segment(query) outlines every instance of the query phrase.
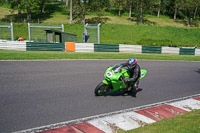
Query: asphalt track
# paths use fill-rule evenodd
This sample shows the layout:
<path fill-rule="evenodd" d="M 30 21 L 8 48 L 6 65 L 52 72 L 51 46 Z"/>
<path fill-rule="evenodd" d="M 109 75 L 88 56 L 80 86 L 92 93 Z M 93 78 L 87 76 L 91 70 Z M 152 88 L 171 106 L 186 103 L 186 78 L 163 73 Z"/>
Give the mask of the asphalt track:
<path fill-rule="evenodd" d="M 168 61 L 157 61 L 139 60 L 140 67 L 148 70 L 147 76 L 140 81 L 140 85 L 141 91 L 136 94 L 132 93 L 127 96 L 121 95 L 121 94 L 103 97 L 105 96 L 98 97 L 94 96 L 94 89 L 98 83 L 104 79 L 103 75 L 107 67 L 117 63 L 125 62 L 125 60 L 55 60 L 53 61 L 0 61 L 0 132 L 3 133 L 12 132 L 37 127 L 85 117 L 116 111 L 168 100 L 183 97 L 200 93 L 200 62 Z"/>

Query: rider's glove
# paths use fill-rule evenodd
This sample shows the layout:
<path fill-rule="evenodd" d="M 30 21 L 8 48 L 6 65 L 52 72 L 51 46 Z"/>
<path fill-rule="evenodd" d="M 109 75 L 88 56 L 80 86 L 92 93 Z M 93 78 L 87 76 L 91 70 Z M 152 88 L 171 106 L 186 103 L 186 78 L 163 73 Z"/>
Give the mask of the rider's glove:
<path fill-rule="evenodd" d="M 120 76 L 119 80 L 124 81 L 124 77 Z"/>
<path fill-rule="evenodd" d="M 130 80 L 126 78 L 125 77 L 124 82 L 130 82 Z"/>

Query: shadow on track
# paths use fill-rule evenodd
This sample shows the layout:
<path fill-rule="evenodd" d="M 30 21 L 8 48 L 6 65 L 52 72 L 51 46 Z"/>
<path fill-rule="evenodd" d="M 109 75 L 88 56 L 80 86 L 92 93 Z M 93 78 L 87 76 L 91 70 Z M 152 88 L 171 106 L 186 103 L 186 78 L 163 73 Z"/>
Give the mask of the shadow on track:
<path fill-rule="evenodd" d="M 193 70 L 196 72 L 200 74 L 200 69 L 196 70 Z"/>
<path fill-rule="evenodd" d="M 136 91 L 136 90 L 128 92 L 121 91 L 115 92 L 111 92 L 106 94 L 105 96 L 131 96 L 136 98 L 137 93 L 143 90 L 142 88 L 138 88 L 140 89 Z"/>

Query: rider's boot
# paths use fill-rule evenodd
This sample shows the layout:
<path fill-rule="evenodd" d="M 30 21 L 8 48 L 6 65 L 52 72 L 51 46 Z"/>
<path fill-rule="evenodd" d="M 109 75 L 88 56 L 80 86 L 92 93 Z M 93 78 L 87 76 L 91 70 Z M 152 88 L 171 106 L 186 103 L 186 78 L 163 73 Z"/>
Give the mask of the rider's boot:
<path fill-rule="evenodd" d="M 134 83 L 133 87 L 133 91 L 134 90 L 138 91 L 139 89 L 138 85 L 139 87 L 139 80 L 138 80 Z"/>

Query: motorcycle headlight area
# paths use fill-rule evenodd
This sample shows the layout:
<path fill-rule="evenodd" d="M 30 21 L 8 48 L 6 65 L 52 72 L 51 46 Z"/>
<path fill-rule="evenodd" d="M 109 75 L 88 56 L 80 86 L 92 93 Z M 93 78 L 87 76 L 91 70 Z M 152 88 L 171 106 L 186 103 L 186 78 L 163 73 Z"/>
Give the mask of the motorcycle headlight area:
<path fill-rule="evenodd" d="M 110 76 L 111 78 L 112 74 L 111 72 L 107 72 L 106 74 L 109 78 Z"/>

